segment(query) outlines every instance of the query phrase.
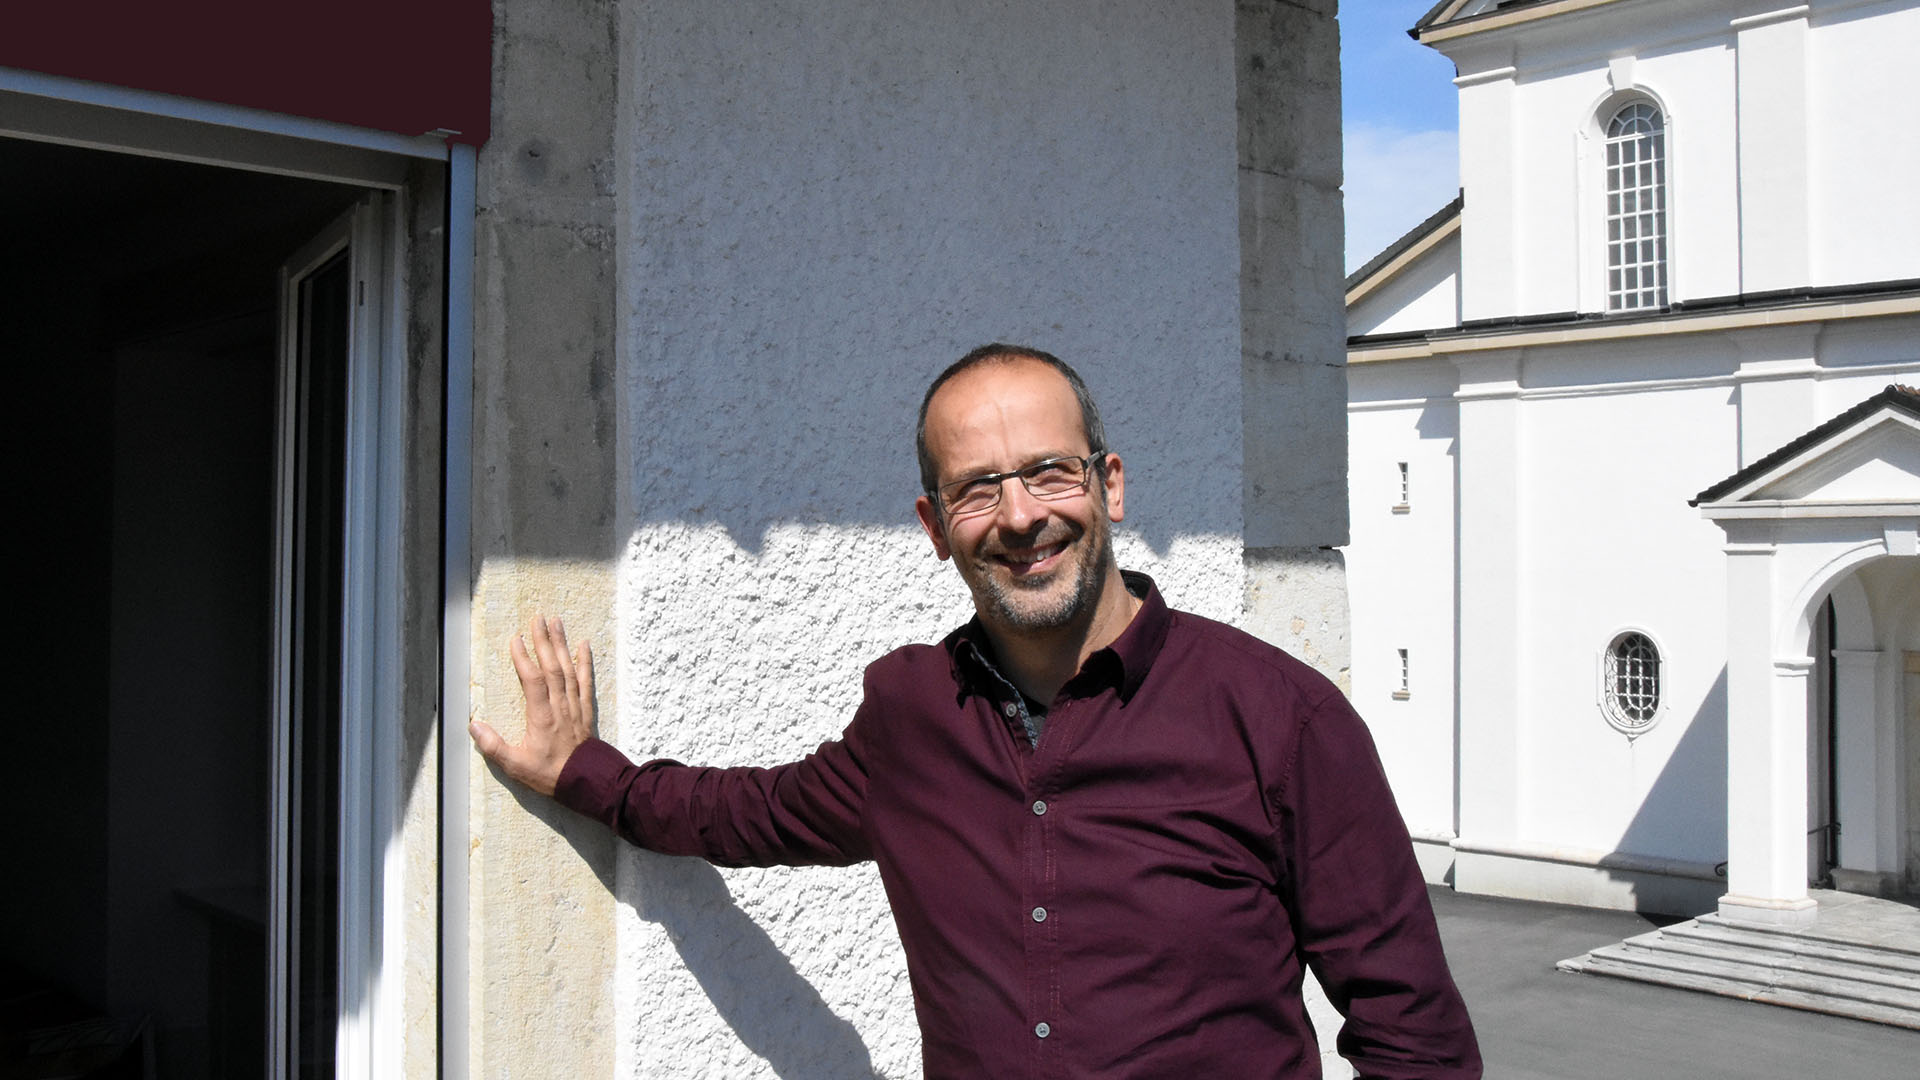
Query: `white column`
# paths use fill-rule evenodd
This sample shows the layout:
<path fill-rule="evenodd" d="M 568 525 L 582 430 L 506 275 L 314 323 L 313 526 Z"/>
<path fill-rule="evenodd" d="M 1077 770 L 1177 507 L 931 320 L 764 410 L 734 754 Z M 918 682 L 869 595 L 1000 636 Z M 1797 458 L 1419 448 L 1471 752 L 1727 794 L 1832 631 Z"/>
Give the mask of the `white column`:
<path fill-rule="evenodd" d="M 1751 293 L 1807 286 L 1811 282 L 1809 234 L 1807 80 L 1808 7 L 1804 4 L 1731 21 L 1735 32 L 1742 292 Z"/>
<path fill-rule="evenodd" d="M 1837 650 L 1833 650 L 1834 684 L 1835 770 L 1839 804 L 1839 865 L 1846 869 L 1868 871 L 1895 870 L 1897 865 L 1882 865 L 1879 839 L 1883 830 L 1879 784 L 1880 768 L 1879 721 L 1876 690 L 1882 654 L 1876 650 Z"/>
<path fill-rule="evenodd" d="M 1459 834 L 1463 842 L 1508 843 L 1520 837 L 1520 684 L 1527 665 L 1523 650 L 1519 571 L 1521 556 L 1516 511 L 1520 495 L 1521 427 L 1519 395 L 1520 352 L 1483 354 L 1459 361 L 1458 420 L 1458 595 Z M 1471 859 L 1456 864 L 1457 884 L 1465 891 L 1473 891 Z"/>
<path fill-rule="evenodd" d="M 1728 556 L 1728 892 L 1720 900 L 1719 911 L 1726 918 L 1781 924 L 1811 923 L 1817 909 L 1806 888 L 1806 778 L 1808 678 L 1813 662 L 1807 658 L 1774 659 L 1774 544 L 1730 537 Z"/>

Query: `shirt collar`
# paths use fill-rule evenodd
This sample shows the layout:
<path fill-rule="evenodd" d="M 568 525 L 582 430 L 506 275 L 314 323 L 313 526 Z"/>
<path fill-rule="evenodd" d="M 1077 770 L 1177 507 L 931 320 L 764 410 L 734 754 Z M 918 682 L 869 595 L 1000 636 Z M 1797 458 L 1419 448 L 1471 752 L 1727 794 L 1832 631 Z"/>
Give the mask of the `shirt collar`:
<path fill-rule="evenodd" d="M 1141 600 L 1140 608 L 1118 638 L 1089 657 L 1075 681 L 1092 680 L 1095 686 L 1113 686 L 1124 704 L 1139 688 L 1164 644 L 1171 624 L 1171 614 L 1152 579 L 1144 573 L 1122 570 L 1122 576 L 1130 593 Z M 960 697 L 979 692 L 994 699 L 997 687 L 1005 684 L 994 665 L 993 650 L 977 615 L 947 636 L 943 644 L 949 653 L 952 672 Z"/>

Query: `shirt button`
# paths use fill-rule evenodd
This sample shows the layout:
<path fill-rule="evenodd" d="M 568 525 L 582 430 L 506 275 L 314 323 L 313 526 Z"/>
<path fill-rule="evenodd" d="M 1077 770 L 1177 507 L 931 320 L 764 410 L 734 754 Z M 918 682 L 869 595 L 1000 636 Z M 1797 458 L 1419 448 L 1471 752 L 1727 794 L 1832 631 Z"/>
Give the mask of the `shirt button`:
<path fill-rule="evenodd" d="M 1048 1023 L 1041 1022 L 1035 1025 L 1034 1032 L 1037 1037 L 1043 1039 L 1047 1038 L 1050 1034 L 1051 1029 Z"/>
<path fill-rule="evenodd" d="M 1037 816 L 1042 816 L 1048 811 L 1047 803 L 1043 800 L 1036 800 L 1031 807 L 1033 814 Z"/>
<path fill-rule="evenodd" d="M 1002 709 L 1003 715 L 1008 718 L 1014 718 L 1017 714 L 1017 706 L 1011 701 L 1002 704 Z"/>
<path fill-rule="evenodd" d="M 1032 911 L 1031 915 L 1033 920 L 1037 923 L 1044 922 L 1048 916 L 1047 910 L 1043 907 L 1035 907 Z"/>

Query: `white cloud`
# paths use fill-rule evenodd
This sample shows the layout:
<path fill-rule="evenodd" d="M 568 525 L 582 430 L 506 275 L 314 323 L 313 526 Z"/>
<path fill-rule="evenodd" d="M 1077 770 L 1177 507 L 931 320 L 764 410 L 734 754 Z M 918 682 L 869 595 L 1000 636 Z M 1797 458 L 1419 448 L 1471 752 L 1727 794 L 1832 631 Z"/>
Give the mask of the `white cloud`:
<path fill-rule="evenodd" d="M 1456 132 L 1449 130 L 1411 131 L 1378 124 L 1356 123 L 1345 128 L 1343 149 L 1346 247 L 1345 270 L 1350 273 L 1454 198 L 1459 188 Z"/>

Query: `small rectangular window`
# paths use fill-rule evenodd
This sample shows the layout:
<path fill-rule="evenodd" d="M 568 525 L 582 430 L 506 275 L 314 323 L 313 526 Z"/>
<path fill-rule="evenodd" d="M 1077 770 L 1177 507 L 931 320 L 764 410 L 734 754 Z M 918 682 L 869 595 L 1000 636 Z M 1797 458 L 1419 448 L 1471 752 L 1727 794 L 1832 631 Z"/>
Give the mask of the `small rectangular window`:
<path fill-rule="evenodd" d="M 1408 700 L 1410 696 L 1409 655 L 1407 648 L 1396 649 L 1399 667 L 1398 682 L 1398 687 L 1392 694 L 1393 700 Z"/>
<path fill-rule="evenodd" d="M 1404 461 L 1397 462 L 1398 494 L 1398 501 L 1391 509 L 1396 513 L 1405 513 L 1410 509 L 1409 463 Z"/>

